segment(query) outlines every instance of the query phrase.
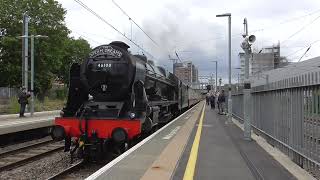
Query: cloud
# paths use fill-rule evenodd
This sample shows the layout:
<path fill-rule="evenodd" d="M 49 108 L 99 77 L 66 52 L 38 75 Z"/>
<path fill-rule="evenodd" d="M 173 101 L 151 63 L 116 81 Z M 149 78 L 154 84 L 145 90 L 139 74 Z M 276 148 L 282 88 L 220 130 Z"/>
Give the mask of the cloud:
<path fill-rule="evenodd" d="M 244 0 L 240 1 L 228 0 L 221 1 L 215 0 L 167 0 L 157 1 L 139 0 L 135 1 L 119 0 L 115 0 L 152 38 L 158 45 L 154 44 L 146 35 L 134 25 L 132 25 L 132 39 L 153 55 L 158 64 L 164 65 L 167 67 L 172 67 L 172 63 L 168 58 L 169 53 L 173 58 L 175 50 L 183 60 L 192 60 L 194 64 L 198 66 L 200 74 L 207 75 L 215 72 L 215 64 L 210 62 L 210 60 L 219 60 L 219 72 L 225 83 L 228 76 L 227 27 L 227 18 L 216 18 L 215 15 L 228 12 L 232 13 L 232 67 L 239 67 L 238 53 L 241 51 L 240 44 L 242 40 L 241 34 L 243 30 L 243 18 L 247 16 L 249 24 L 249 31 L 257 36 L 257 40 L 254 46 L 257 49 L 284 41 L 281 51 L 281 55 L 287 55 L 309 44 L 318 39 L 317 35 L 320 28 L 320 20 L 313 23 L 293 37 L 286 40 L 299 29 L 305 26 L 316 17 L 320 15 L 320 11 L 311 15 L 305 15 L 317 11 L 316 7 L 320 7 L 320 0 L 285 0 L 281 1 L 275 0 Z M 66 19 L 68 27 L 73 31 L 75 36 L 84 35 L 89 42 L 94 46 L 114 40 L 122 40 L 128 43 L 131 47 L 131 52 L 142 52 L 131 43 L 95 17 L 87 12 L 74 2 L 59 0 L 68 11 Z M 122 32 L 131 38 L 131 24 L 127 17 L 109 1 L 87 0 L 81 0 L 86 4 L 107 20 Z M 319 55 L 320 43 L 314 44 L 308 53 L 306 58 L 310 58 Z M 295 56 L 300 56 L 305 52 L 301 50 Z"/>
<path fill-rule="evenodd" d="M 211 21 L 202 16 L 196 16 L 189 11 L 184 9 L 178 4 L 172 3 L 154 13 L 153 16 L 149 16 L 144 19 L 142 23 L 142 28 L 152 37 L 157 41 L 160 47 L 156 46 L 149 39 L 142 37 L 145 36 L 141 33 L 139 39 L 144 39 L 147 48 L 150 48 L 152 52 L 156 52 L 156 56 L 160 58 L 157 61 L 158 64 L 166 65 L 168 67 L 172 67 L 172 62 L 168 60 L 168 54 L 175 58 L 174 50 L 178 53 L 180 58 L 184 61 L 192 61 L 199 69 L 201 75 L 208 75 L 214 73 L 215 69 L 215 64 L 210 61 L 215 60 L 219 60 L 219 76 L 223 77 L 227 77 L 228 71 L 227 40 L 226 23 L 223 25 Z M 241 36 L 239 35 L 232 38 L 232 45 L 233 49 L 232 58 L 233 60 L 232 67 L 239 67 L 238 54 L 240 48 L 239 44 Z M 236 34 L 240 34 L 240 31 L 234 30 Z M 221 21 L 227 22 L 227 19 L 221 19 Z"/>

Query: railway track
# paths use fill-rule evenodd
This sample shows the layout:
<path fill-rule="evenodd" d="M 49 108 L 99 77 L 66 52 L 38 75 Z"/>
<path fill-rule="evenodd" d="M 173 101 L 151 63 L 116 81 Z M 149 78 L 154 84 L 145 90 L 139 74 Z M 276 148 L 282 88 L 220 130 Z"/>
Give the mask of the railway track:
<path fill-rule="evenodd" d="M 79 179 L 81 175 L 81 179 L 84 179 L 86 177 L 87 177 L 104 166 L 105 165 L 112 161 L 115 158 L 122 154 L 109 154 L 108 158 L 99 162 L 90 163 L 90 160 L 89 162 L 84 160 L 79 161 L 60 172 L 48 178 L 47 180 L 62 180 L 75 179 Z M 145 138 L 146 137 L 142 137 L 137 139 L 132 142 L 131 147 L 133 146 Z M 150 135 L 152 134 L 148 134 L 148 136 Z M 75 174 L 77 174 L 76 176 L 75 178 Z"/>
<path fill-rule="evenodd" d="M 79 171 L 80 168 L 84 167 L 85 162 L 86 161 L 82 160 L 78 162 L 69 167 L 58 173 L 48 178 L 47 180 L 65 179 L 68 179 L 67 176 L 72 173 L 75 172 Z"/>
<path fill-rule="evenodd" d="M 47 140 L 49 141 L 46 141 L 30 145 L 10 151 L 6 152 L 0 154 L 0 172 L 3 171 L 11 169 L 15 167 L 23 165 L 52 153 L 63 149 L 64 147 L 63 143 L 61 142 L 56 142 L 52 140 Z"/>

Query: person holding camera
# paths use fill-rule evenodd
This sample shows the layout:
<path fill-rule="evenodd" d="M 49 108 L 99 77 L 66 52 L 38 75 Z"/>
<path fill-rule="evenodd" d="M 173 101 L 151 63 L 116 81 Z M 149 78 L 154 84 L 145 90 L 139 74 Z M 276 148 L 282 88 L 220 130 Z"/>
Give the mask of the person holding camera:
<path fill-rule="evenodd" d="M 22 87 L 18 97 L 18 102 L 20 105 L 20 116 L 18 117 L 25 117 L 24 115 L 26 106 L 28 103 L 28 98 L 30 97 L 30 93 L 28 92 L 27 91 L 25 87 Z"/>

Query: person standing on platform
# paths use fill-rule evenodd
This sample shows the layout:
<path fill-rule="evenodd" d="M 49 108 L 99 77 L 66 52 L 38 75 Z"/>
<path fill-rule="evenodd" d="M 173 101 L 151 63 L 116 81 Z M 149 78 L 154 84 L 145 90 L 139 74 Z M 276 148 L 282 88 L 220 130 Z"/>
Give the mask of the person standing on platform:
<path fill-rule="evenodd" d="M 225 95 L 224 90 L 222 90 L 218 97 L 218 107 L 219 111 L 218 114 L 225 114 L 224 110 L 225 102 Z"/>
<path fill-rule="evenodd" d="M 206 102 L 208 106 L 210 103 L 210 94 L 208 92 L 206 95 Z"/>
<path fill-rule="evenodd" d="M 22 87 L 20 92 L 19 93 L 18 101 L 20 105 L 20 116 L 18 117 L 25 117 L 24 114 L 26 106 L 28 103 L 28 98 L 30 97 L 30 93 L 28 92 L 27 91 L 25 87 Z"/>
<path fill-rule="evenodd" d="M 213 92 L 210 97 L 210 101 L 211 109 L 215 109 L 215 95 Z"/>

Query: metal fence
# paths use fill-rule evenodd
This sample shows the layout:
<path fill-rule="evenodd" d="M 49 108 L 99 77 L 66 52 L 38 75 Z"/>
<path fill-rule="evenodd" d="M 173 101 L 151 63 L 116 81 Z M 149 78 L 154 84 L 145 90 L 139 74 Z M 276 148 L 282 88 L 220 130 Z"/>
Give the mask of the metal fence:
<path fill-rule="evenodd" d="M 313 72 L 264 85 L 255 87 L 252 90 L 252 106 L 251 123 L 254 130 L 258 135 L 263 135 L 270 144 L 276 147 L 291 158 L 294 162 L 311 173 L 317 178 L 320 178 L 320 120 L 320 72 Z M 233 93 L 233 114 L 241 120 L 243 117 L 243 96 L 241 92 Z"/>
<path fill-rule="evenodd" d="M 8 98 L 17 96 L 17 90 L 18 92 L 17 88 L 1 87 L 0 88 L 0 98 L 6 99 Z"/>

